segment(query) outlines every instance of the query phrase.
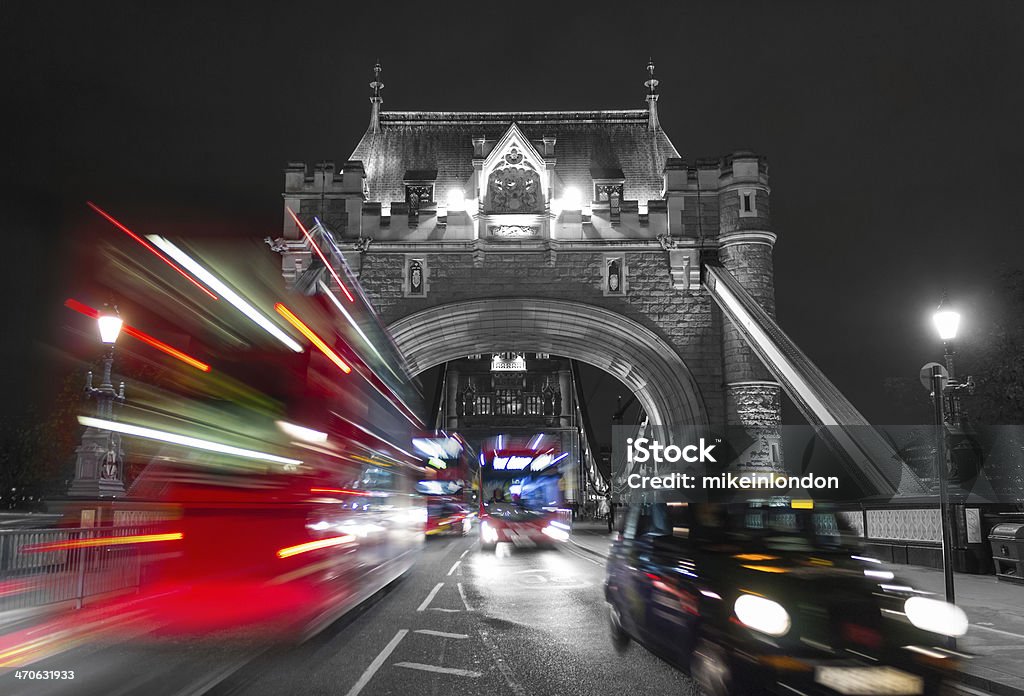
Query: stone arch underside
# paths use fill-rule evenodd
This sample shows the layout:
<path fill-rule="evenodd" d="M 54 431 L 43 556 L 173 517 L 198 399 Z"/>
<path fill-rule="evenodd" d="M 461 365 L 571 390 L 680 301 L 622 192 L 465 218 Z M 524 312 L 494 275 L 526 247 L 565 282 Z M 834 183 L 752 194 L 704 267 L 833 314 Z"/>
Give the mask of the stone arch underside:
<path fill-rule="evenodd" d="M 633 391 L 653 423 L 667 426 L 708 425 L 707 411 L 697 383 L 679 355 L 664 339 L 637 322 L 607 309 L 572 301 L 529 298 L 490 298 L 452 303 L 428 308 L 395 321 L 389 327 L 397 345 L 407 360 L 411 373 L 416 374 L 448 361 L 475 354 L 512 351 L 548 353 L 576 359 L 602 369 L 618 378 Z"/>

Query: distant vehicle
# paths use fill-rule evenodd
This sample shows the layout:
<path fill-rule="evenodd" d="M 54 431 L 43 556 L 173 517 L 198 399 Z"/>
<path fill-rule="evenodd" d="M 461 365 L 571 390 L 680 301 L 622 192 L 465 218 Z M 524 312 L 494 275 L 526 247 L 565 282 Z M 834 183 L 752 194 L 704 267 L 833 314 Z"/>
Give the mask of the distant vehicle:
<path fill-rule="evenodd" d="M 417 482 L 416 491 L 425 496 L 427 503 L 427 520 L 425 530 L 427 536 L 454 534 L 467 535 L 472 527 L 472 520 L 476 514 L 470 498 L 471 491 L 467 483 L 469 476 L 469 458 L 473 455 L 473 451 L 459 434 L 439 430 L 423 433 L 413 439 L 413 448 L 424 457 L 424 471 L 430 477 Z"/>
<path fill-rule="evenodd" d="M 864 555 L 850 537 L 842 535 L 835 515 L 825 510 L 743 504 L 735 505 L 652 503 L 628 508 L 608 562 L 605 595 L 609 605 L 611 636 L 616 647 L 623 651 L 634 640 L 692 675 L 708 696 L 762 693 L 797 694 L 936 694 L 960 655 L 944 647 L 947 637 L 965 634 L 968 621 L 961 609 L 902 583 L 877 560 Z"/>
<path fill-rule="evenodd" d="M 482 504 L 480 539 L 481 547 L 486 550 L 495 548 L 498 543 L 510 543 L 517 547 L 552 547 L 569 539 L 571 527 L 556 510 L 532 509 L 518 503 L 490 502 Z"/>
<path fill-rule="evenodd" d="M 559 455 L 548 449 L 541 451 L 524 446 L 504 446 L 493 448 L 485 448 L 481 456 L 480 479 L 480 545 L 484 550 L 495 549 L 498 543 L 508 543 L 518 547 L 549 547 L 569 540 L 571 528 L 571 512 L 561 505 L 560 481 L 562 476 L 558 463 L 567 457 L 567 452 Z"/>
<path fill-rule="evenodd" d="M 468 534 L 472 528 L 472 520 L 475 514 L 471 507 L 458 498 L 450 496 L 427 496 L 427 522 L 425 532 L 427 536 L 447 535 L 451 534 L 464 536 Z"/>

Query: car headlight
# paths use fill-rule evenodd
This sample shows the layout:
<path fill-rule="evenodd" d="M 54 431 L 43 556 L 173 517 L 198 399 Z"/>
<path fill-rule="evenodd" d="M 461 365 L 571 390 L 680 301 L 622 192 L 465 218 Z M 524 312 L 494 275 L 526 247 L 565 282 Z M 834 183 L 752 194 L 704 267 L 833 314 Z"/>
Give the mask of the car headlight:
<path fill-rule="evenodd" d="M 916 596 L 907 599 L 904 605 L 904 611 L 907 617 L 913 625 L 920 629 L 953 637 L 962 636 L 967 632 L 968 622 L 966 614 L 956 605 L 939 600 Z"/>
<path fill-rule="evenodd" d="M 558 523 L 552 523 L 542 529 L 542 533 L 558 541 L 567 541 L 570 536 L 569 532 L 555 525 Z"/>
<path fill-rule="evenodd" d="M 497 531 L 492 525 L 485 521 L 481 523 L 481 537 L 484 543 L 493 543 L 497 541 L 498 537 Z"/>
<path fill-rule="evenodd" d="M 734 603 L 734 610 L 737 617 L 743 624 L 753 629 L 771 636 L 783 636 L 788 632 L 791 626 L 791 621 L 788 613 L 782 605 L 770 599 L 750 594 L 741 594 Z"/>

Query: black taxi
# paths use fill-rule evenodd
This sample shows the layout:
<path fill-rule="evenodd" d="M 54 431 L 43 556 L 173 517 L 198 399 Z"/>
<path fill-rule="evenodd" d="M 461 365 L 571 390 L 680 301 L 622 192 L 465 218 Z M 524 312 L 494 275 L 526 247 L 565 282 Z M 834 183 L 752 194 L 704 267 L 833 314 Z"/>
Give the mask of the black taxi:
<path fill-rule="evenodd" d="M 938 693 L 950 672 L 964 655 L 951 648 L 950 638 L 966 633 L 968 620 L 961 609 L 901 582 L 891 570 L 861 550 L 852 534 L 844 532 L 836 515 L 807 501 L 787 501 L 781 504 L 652 503 L 632 506 L 623 518 L 608 561 L 605 594 L 609 607 L 612 640 L 621 651 L 633 640 L 689 673 L 708 695 L 767 693 L 802 694 L 913 695 Z"/>

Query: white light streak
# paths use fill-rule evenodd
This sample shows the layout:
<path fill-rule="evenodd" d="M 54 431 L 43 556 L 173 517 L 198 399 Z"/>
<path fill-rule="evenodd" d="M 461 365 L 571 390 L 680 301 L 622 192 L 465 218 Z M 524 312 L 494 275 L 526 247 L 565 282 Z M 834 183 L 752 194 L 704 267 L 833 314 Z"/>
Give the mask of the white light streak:
<path fill-rule="evenodd" d="M 304 350 L 302 346 L 284 332 L 275 324 L 263 315 L 244 299 L 197 262 L 169 241 L 158 235 L 147 235 L 150 241 L 188 270 L 200 280 L 226 300 L 247 317 L 294 352 L 300 353 Z"/>
<path fill-rule="evenodd" d="M 243 458 L 270 462 L 288 465 L 301 465 L 303 461 L 265 453 L 192 437 L 129 424 L 83 416 L 79 416 L 78 420 L 81 425 L 143 438 L 236 456 Z"/>
<path fill-rule="evenodd" d="M 283 432 L 295 438 L 305 442 L 316 443 L 322 443 L 327 441 L 328 437 L 327 433 L 319 431 L 299 425 L 284 421 L 279 420 L 275 422 Z"/>

